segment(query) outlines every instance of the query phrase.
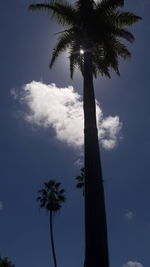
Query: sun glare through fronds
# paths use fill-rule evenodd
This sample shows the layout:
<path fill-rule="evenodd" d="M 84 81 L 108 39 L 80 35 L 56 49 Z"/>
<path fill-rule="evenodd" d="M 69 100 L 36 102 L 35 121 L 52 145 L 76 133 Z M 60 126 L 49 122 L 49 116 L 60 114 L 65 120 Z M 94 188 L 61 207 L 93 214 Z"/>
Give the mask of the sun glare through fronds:
<path fill-rule="evenodd" d="M 80 49 L 80 54 L 83 55 L 84 54 L 84 50 L 82 49 Z"/>

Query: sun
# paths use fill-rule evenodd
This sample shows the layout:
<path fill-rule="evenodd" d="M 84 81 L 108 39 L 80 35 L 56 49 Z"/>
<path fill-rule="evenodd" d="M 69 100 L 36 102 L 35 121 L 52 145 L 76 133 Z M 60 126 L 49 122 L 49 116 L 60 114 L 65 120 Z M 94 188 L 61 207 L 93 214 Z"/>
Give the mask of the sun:
<path fill-rule="evenodd" d="M 83 55 L 84 54 L 84 50 L 82 49 L 80 49 L 80 54 Z"/>

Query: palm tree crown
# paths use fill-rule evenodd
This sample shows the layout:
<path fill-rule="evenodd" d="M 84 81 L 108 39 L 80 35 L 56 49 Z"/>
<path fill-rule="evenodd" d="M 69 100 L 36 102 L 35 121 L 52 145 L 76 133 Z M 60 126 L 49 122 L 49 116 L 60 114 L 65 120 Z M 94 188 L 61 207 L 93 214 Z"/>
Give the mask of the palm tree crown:
<path fill-rule="evenodd" d="M 60 210 L 61 207 L 63 202 L 65 202 L 65 198 L 66 199 L 64 195 L 65 190 L 60 188 L 61 183 L 54 180 L 50 180 L 49 182 L 45 182 L 44 185 L 43 189 L 37 191 L 42 195 L 37 198 L 37 199 L 40 203 L 40 207 L 45 207 L 48 211 L 52 211 L 55 212 L 59 210 Z"/>
<path fill-rule="evenodd" d="M 45 10 L 55 18 L 58 23 L 66 27 L 64 31 L 60 32 L 57 43 L 53 51 L 52 58 L 51 57 L 50 67 L 52 67 L 57 57 L 66 50 L 68 50 L 69 54 L 71 76 L 72 78 L 75 67 L 78 67 L 83 74 L 83 57 L 80 53 L 82 48 L 82 53 L 89 50 L 92 51 L 92 62 L 93 75 L 96 77 L 98 73 L 110 77 L 110 70 L 113 69 L 119 76 L 118 61 L 119 57 L 126 59 L 131 57 L 131 54 L 124 44 L 122 44 L 120 39 L 122 38 L 130 42 L 134 40 L 134 35 L 125 28 L 130 26 L 142 18 L 130 12 L 122 11 L 118 8 L 124 6 L 124 0 L 96 0 L 98 1 L 90 0 L 77 0 L 74 5 L 71 4 L 63 0 L 54 0 L 39 4 L 33 4 L 29 6 L 29 10 Z"/>

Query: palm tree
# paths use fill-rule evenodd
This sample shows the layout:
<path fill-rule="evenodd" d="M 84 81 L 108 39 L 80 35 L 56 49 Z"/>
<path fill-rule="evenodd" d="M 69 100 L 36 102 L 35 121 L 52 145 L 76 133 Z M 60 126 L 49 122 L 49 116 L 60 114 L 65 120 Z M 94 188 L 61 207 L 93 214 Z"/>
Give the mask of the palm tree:
<path fill-rule="evenodd" d="M 53 233 L 53 214 L 61 209 L 62 203 L 65 202 L 66 199 L 64 195 L 65 190 L 60 188 L 61 183 L 57 182 L 54 180 L 50 180 L 49 182 L 45 182 L 43 188 L 37 192 L 41 193 L 40 194 L 40 196 L 36 198 L 40 203 L 40 207 L 42 208 L 46 208 L 46 209 L 49 213 L 50 232 L 51 241 L 52 253 L 53 254 L 54 266 L 57 267 L 56 255 L 55 251 Z"/>
<path fill-rule="evenodd" d="M 74 5 L 64 0 L 52 0 L 44 3 L 30 5 L 29 10 L 42 10 L 46 11 L 61 25 L 66 27 L 58 36 L 58 41 L 53 51 L 50 66 L 51 68 L 55 61 L 60 54 L 67 50 L 69 54 L 71 78 L 76 67 L 80 70 L 83 76 L 83 98 L 84 120 L 84 146 L 85 186 L 85 267 L 109 267 L 107 234 L 106 215 L 104 197 L 103 180 L 99 149 L 96 119 L 95 99 L 94 92 L 93 78 L 99 74 L 104 75 L 110 78 L 110 71 L 113 69 L 119 76 L 119 58 L 127 59 L 131 57 L 129 50 L 121 41 L 123 39 L 132 43 L 134 39 L 133 34 L 126 29 L 142 18 L 130 12 L 120 10 L 124 5 L 124 0 L 76 0 Z"/>
<path fill-rule="evenodd" d="M 3 258 L 0 256 L 0 267 L 15 267 L 15 266 L 7 257 Z"/>

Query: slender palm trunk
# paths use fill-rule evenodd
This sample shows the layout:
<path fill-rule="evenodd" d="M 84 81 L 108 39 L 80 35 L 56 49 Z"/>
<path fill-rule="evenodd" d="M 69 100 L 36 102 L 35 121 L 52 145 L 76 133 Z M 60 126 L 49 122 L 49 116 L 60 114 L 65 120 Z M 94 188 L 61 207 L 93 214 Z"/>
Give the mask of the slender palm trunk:
<path fill-rule="evenodd" d="M 56 257 L 54 244 L 53 231 L 53 224 L 52 220 L 53 216 L 51 215 L 53 215 L 53 211 L 50 211 L 49 221 L 50 219 L 49 224 L 50 222 L 50 231 L 51 241 L 52 251 L 54 263 L 54 266 L 57 267 Z"/>
<path fill-rule="evenodd" d="M 92 68 L 92 52 L 88 51 L 84 53 L 84 90 L 83 94 L 84 110 L 84 125 L 85 165 L 85 230 L 85 267 L 109 267 L 107 235 L 106 215 L 105 208 L 104 194 L 102 173 L 99 148 L 97 128 L 96 119 L 96 114 L 95 101 L 93 81 Z"/>

